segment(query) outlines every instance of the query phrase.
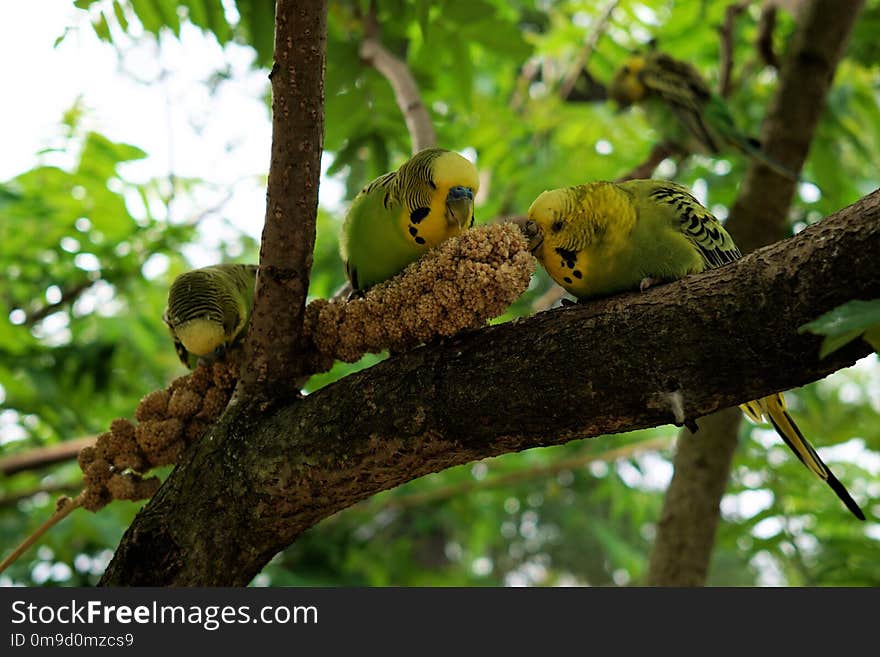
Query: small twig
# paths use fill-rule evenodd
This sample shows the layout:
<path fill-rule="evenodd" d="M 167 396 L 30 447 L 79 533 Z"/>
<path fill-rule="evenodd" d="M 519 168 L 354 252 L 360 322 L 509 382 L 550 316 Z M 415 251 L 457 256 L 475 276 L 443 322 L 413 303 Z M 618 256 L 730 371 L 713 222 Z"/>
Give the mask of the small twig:
<path fill-rule="evenodd" d="M 399 510 L 420 506 L 440 500 L 446 499 L 477 490 L 483 490 L 511 485 L 532 479 L 546 477 L 568 470 L 574 470 L 594 462 L 609 462 L 631 457 L 645 452 L 656 451 L 672 447 L 675 440 L 675 436 L 664 436 L 624 446 L 599 453 L 587 453 L 557 461 L 551 464 L 523 468 L 506 474 L 480 480 L 472 480 L 435 489 L 431 491 L 403 496 L 385 501 L 384 508 Z"/>
<path fill-rule="evenodd" d="M 773 34 L 775 30 L 777 13 L 777 8 L 775 4 L 771 3 L 766 3 L 761 12 L 758 25 L 758 36 L 756 42 L 756 48 L 761 58 L 767 65 L 777 69 L 779 68 L 779 61 L 774 49 L 773 40 Z"/>
<path fill-rule="evenodd" d="M 42 494 L 66 493 L 78 490 L 82 487 L 82 482 L 69 482 L 63 483 L 49 484 L 2 497 L 0 497 L 0 508 L 14 506 L 19 502 L 37 495 Z"/>
<path fill-rule="evenodd" d="M 362 60 L 372 66 L 389 81 L 394 92 L 397 103 L 404 117 L 411 140 L 413 153 L 436 144 L 436 134 L 428 111 L 422 100 L 414 76 L 406 63 L 391 53 L 382 45 L 378 23 L 376 2 L 372 1 L 370 7 L 370 11 L 364 18 L 364 37 L 360 46 L 359 53 Z"/>
<path fill-rule="evenodd" d="M 0 574 L 13 563 L 48 530 L 62 520 L 74 510 L 82 506 L 84 499 L 84 491 L 73 499 L 67 499 L 66 503 L 61 504 L 51 516 L 9 554 L 0 564 Z"/>
<path fill-rule="evenodd" d="M 622 182 L 635 179 L 650 178 L 655 168 L 665 159 L 673 155 L 685 156 L 688 154 L 681 149 L 666 142 L 662 142 L 654 146 L 645 161 L 634 167 L 631 171 L 615 180 L 615 182 Z"/>
<path fill-rule="evenodd" d="M 732 89 L 733 47 L 735 22 L 737 18 L 750 4 L 751 0 L 744 0 L 727 6 L 723 24 L 720 29 L 720 59 L 719 92 L 724 99 L 730 95 Z"/>
<path fill-rule="evenodd" d="M 613 12 L 619 4 L 619 0 L 613 0 L 608 3 L 596 22 L 592 31 L 586 41 L 583 48 L 561 83 L 559 89 L 560 97 L 564 100 L 568 98 L 575 86 L 582 70 L 586 67 L 597 45 L 599 40 L 606 30 Z"/>
<path fill-rule="evenodd" d="M 82 294 L 96 283 L 100 278 L 92 280 L 83 281 L 64 291 L 58 301 L 42 306 L 27 314 L 24 323 L 27 326 L 32 326 L 58 310 L 68 304 L 76 301 Z"/>
<path fill-rule="evenodd" d="M 539 61 L 533 59 L 525 62 L 521 69 L 514 88 L 514 92 L 511 98 L 509 106 L 515 112 L 519 112 L 523 107 L 529 95 L 529 90 L 532 83 L 536 78 L 541 69 Z"/>
<path fill-rule="evenodd" d="M 96 440 L 96 436 L 89 436 L 66 441 L 58 444 L 26 451 L 0 459 L 0 474 L 7 476 L 26 470 L 36 469 L 59 462 L 75 459 L 81 449 L 93 445 Z"/>

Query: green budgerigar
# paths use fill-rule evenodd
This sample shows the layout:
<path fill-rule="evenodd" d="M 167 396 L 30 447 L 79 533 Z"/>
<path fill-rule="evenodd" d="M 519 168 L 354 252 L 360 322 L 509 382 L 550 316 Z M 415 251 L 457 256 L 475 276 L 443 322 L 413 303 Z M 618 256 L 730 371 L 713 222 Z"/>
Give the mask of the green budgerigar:
<path fill-rule="evenodd" d="M 724 100 L 712 92 L 699 73 L 692 65 L 658 51 L 628 57 L 614 75 L 608 89 L 609 96 L 622 108 L 637 103 L 643 107 L 650 122 L 666 141 L 689 152 L 716 155 L 733 148 L 757 159 L 787 178 L 796 179 L 797 175 L 765 154 L 757 139 L 745 135 L 736 125 L 732 115 Z"/>
<path fill-rule="evenodd" d="M 385 174 L 369 183 L 355 198 L 345 220 L 339 242 L 348 280 L 354 290 L 362 291 L 395 275 L 429 249 L 458 234 L 472 225 L 474 218 L 474 197 L 479 187 L 477 170 L 471 162 L 457 153 L 439 148 L 430 148 L 420 151 L 394 171 Z"/>
<path fill-rule="evenodd" d="M 554 280 L 579 299 L 605 296 L 629 290 L 644 289 L 655 283 L 672 280 L 730 263 L 742 256 L 730 236 L 712 214 L 698 202 L 686 187 L 662 180 L 632 180 L 623 183 L 599 182 L 542 192 L 531 205 L 524 228 L 531 250 Z M 854 515 L 864 520 L 863 512 L 805 438 L 787 410 L 783 394 L 778 393 L 741 405 L 742 411 L 757 422 L 765 416 L 803 464 L 828 484 Z"/>
<path fill-rule="evenodd" d="M 177 276 L 171 286 L 163 319 L 168 326 L 179 358 L 183 364 L 191 369 L 195 367 L 199 357 L 220 356 L 243 335 L 252 311 L 257 269 L 256 265 L 234 264 L 219 264 L 189 271 Z"/>

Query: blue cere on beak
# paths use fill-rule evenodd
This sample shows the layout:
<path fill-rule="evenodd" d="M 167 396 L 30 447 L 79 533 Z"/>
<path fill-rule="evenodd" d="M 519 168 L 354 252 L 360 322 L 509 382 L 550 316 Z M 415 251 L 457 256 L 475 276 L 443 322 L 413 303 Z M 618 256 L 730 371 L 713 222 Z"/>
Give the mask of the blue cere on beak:
<path fill-rule="evenodd" d="M 460 186 L 451 187 L 447 196 L 447 202 L 465 199 L 473 200 L 474 196 L 473 190 L 467 187 Z"/>

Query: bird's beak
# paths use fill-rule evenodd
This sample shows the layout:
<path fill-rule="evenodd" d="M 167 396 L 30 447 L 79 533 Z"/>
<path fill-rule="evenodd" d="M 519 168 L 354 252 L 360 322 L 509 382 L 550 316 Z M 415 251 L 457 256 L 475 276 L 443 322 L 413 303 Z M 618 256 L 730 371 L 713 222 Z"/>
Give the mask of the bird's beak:
<path fill-rule="evenodd" d="M 473 189 L 465 187 L 457 186 L 451 188 L 447 196 L 446 203 L 447 211 L 446 215 L 447 221 L 451 227 L 467 228 L 472 222 L 473 215 L 474 199 Z"/>
<path fill-rule="evenodd" d="M 521 225 L 521 229 L 528 242 L 528 249 L 533 255 L 543 242 L 544 236 L 538 224 L 531 220 L 527 221 Z"/>

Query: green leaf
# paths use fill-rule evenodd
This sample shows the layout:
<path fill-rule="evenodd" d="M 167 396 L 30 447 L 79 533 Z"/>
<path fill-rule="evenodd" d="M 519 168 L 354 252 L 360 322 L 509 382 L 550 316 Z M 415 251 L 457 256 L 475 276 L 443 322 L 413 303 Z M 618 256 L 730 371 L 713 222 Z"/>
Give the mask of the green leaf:
<path fill-rule="evenodd" d="M 801 333 L 808 331 L 817 334 L 829 336 L 840 335 L 855 329 L 864 330 L 880 322 L 880 298 L 871 301 L 859 300 L 853 300 L 839 306 L 827 312 L 816 319 L 802 326 L 797 330 Z"/>
<path fill-rule="evenodd" d="M 424 40 L 427 39 L 430 17 L 431 2 L 428 0 L 420 0 L 417 4 L 417 20 Z"/>
<path fill-rule="evenodd" d="M 123 31 L 128 31 L 128 20 L 125 14 L 125 12 L 122 6 L 118 0 L 113 0 L 113 8 L 116 19 Z"/>
<path fill-rule="evenodd" d="M 865 331 L 864 338 L 880 356 L 880 326 L 875 326 Z"/>
<path fill-rule="evenodd" d="M 798 332 L 802 333 L 809 332 L 826 337 L 820 349 L 820 357 L 824 357 L 839 348 L 856 338 L 868 329 L 876 330 L 880 325 L 880 298 L 871 301 L 853 300 L 835 308 L 816 319 L 799 327 Z"/>
<path fill-rule="evenodd" d="M 443 10 L 443 16 L 447 21 L 461 25 L 477 22 L 485 21 L 494 17 L 496 13 L 495 9 L 490 3 L 483 0 L 470 0 L 466 2 L 462 2 L 459 0 L 455 0 L 445 3 Z"/>
<path fill-rule="evenodd" d="M 131 0 L 131 4 L 134 11 L 146 31 L 150 32 L 156 35 L 164 24 L 162 17 L 151 0 Z"/>
<path fill-rule="evenodd" d="M 239 0 L 238 7 L 241 17 L 241 25 L 246 31 L 250 42 L 257 52 L 259 65 L 266 67 L 271 67 L 274 55 L 274 2 L 267 0 Z"/>
<path fill-rule="evenodd" d="M 858 329 L 853 330 L 837 335 L 825 337 L 820 347 L 819 358 L 824 358 L 829 354 L 844 346 L 861 335 L 862 331 Z"/>
<path fill-rule="evenodd" d="M 162 25 L 171 29 L 175 35 L 179 37 L 180 31 L 180 20 L 177 11 L 177 0 L 153 0 L 153 4 L 155 8 L 156 13 L 161 17 Z"/>
<path fill-rule="evenodd" d="M 96 34 L 102 41 L 111 42 L 112 40 L 110 33 L 109 25 L 105 16 L 104 13 L 100 13 L 92 22 L 92 26 Z"/>
<path fill-rule="evenodd" d="M 205 27 L 215 35 L 221 45 L 229 41 L 232 32 L 231 27 L 226 19 L 221 0 L 193 0 L 194 4 L 198 2 L 203 6 L 205 14 Z"/>

